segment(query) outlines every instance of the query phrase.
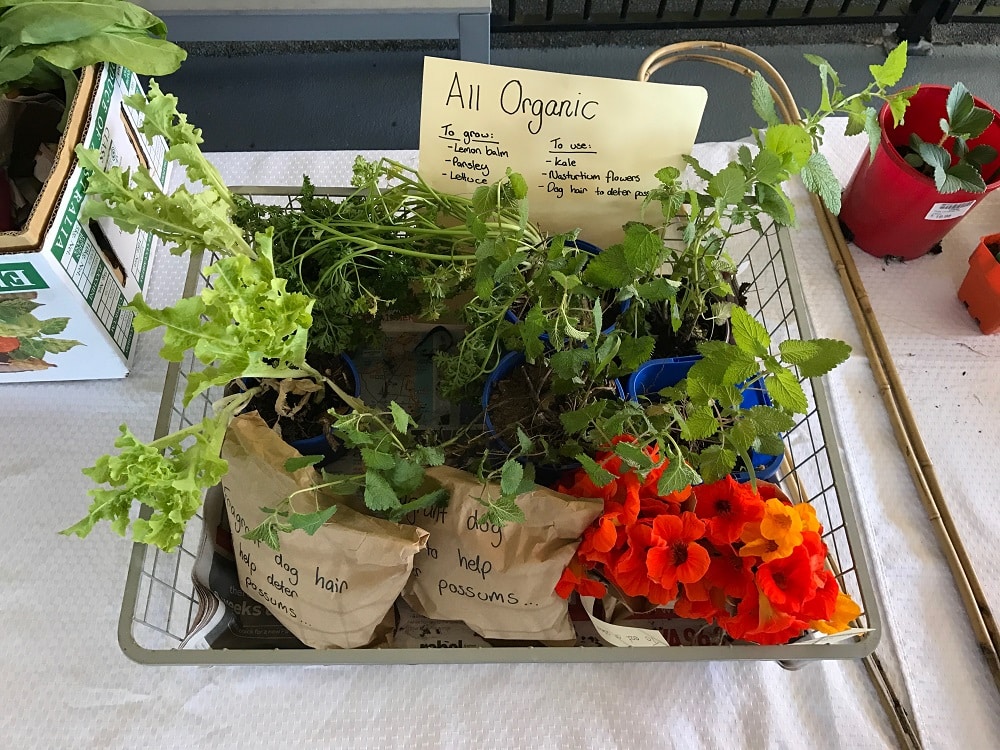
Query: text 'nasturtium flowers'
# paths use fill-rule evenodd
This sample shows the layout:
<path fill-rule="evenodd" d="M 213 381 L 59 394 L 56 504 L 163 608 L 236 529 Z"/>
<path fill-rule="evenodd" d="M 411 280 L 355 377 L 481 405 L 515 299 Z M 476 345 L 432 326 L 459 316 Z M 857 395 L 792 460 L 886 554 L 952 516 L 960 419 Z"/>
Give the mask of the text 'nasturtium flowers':
<path fill-rule="evenodd" d="M 814 508 L 805 503 L 793 504 L 776 486 L 759 480 L 756 487 L 728 478 L 661 496 L 655 486 L 666 465 L 654 450 L 646 451 L 656 467 L 644 475 L 629 468 L 611 450 L 597 453 L 594 460 L 614 477 L 601 488 L 581 469 L 565 477 L 556 489 L 573 496 L 603 498 L 604 513 L 589 527 L 555 591 L 565 598 L 575 591 L 584 596 L 602 597 L 609 583 L 620 597 L 657 607 L 672 603 L 678 616 L 715 623 L 735 639 L 770 645 L 785 643 L 811 629 L 827 633 L 843 632 L 862 611 L 840 588 L 833 573 L 825 568 L 827 549 Z M 630 436 L 620 436 L 611 442 L 634 441 Z"/>

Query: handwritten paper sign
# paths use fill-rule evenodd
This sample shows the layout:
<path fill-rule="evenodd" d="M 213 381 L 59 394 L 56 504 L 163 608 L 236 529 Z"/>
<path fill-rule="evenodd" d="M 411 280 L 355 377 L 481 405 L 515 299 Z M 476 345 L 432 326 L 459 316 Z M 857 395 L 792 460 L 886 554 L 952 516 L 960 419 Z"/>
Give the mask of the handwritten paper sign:
<path fill-rule="evenodd" d="M 708 96 L 701 87 L 618 80 L 528 70 L 425 57 L 420 134 L 420 173 L 434 189 L 469 195 L 480 185 L 495 183 L 505 175 L 508 167 L 527 179 L 530 213 L 544 231 L 555 233 L 581 229 L 581 238 L 605 246 L 621 240 L 623 223 L 639 219 L 642 199 L 656 183 L 655 172 L 665 166 L 684 167 L 681 156 L 691 151 Z"/>

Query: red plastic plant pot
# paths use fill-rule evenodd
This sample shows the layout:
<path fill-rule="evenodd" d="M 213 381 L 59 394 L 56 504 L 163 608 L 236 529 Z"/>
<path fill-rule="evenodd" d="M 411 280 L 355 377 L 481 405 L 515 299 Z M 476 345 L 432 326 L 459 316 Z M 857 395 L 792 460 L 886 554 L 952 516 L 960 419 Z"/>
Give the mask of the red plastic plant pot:
<path fill-rule="evenodd" d="M 990 334 L 1000 331 L 1000 264 L 987 245 L 1000 246 L 1000 233 L 983 237 L 975 250 L 969 259 L 970 268 L 958 292 L 959 299 L 966 304 L 971 316 L 977 320 L 983 333 Z"/>
<path fill-rule="evenodd" d="M 985 193 L 958 192 L 942 194 L 937 191 L 933 178 L 922 174 L 905 162 L 896 147 L 909 145 L 910 133 L 915 133 L 926 142 L 938 143 L 941 135 L 939 120 L 946 115 L 946 102 L 950 87 L 923 84 L 911 100 L 902 125 L 894 128 L 890 109 L 886 104 L 878 115 L 882 135 L 873 160 L 869 161 L 869 150 L 865 150 L 844 193 L 840 218 L 846 236 L 864 251 L 878 257 L 891 256 L 911 260 L 930 252 L 954 226 L 990 192 L 1000 186 L 1000 155 L 982 169 L 987 185 Z M 994 121 L 980 137 L 969 141 L 970 148 L 980 144 L 992 145 L 1000 154 L 1000 113 L 976 97 L 976 105 L 994 112 Z M 943 145 L 950 150 L 950 141 Z"/>

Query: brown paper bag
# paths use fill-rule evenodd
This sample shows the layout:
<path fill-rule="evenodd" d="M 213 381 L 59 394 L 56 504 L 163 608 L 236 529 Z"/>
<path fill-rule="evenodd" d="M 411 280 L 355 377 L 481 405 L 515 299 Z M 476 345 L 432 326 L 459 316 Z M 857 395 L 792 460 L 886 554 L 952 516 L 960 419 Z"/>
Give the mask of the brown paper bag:
<path fill-rule="evenodd" d="M 320 478 L 312 467 L 289 474 L 283 469 L 286 459 L 300 455 L 274 433 L 255 412 L 233 419 L 222 452 L 230 467 L 222 482 L 229 517 L 240 583 L 248 595 L 265 606 L 298 638 L 313 648 L 353 648 L 368 645 L 380 634 L 386 617 L 411 573 L 414 555 L 426 545 L 427 532 L 410 525 L 397 524 L 358 513 L 343 505 L 312 537 L 301 531 L 280 535 L 280 551 L 274 551 L 262 542 L 251 542 L 242 537 L 266 518 L 260 507 L 272 507 L 296 490 L 313 485 Z M 336 498 L 320 498 L 320 507 L 329 506 Z M 303 504 L 310 502 L 310 495 L 302 494 Z"/>
<path fill-rule="evenodd" d="M 452 493 L 447 509 L 431 508 L 414 514 L 408 520 L 430 530 L 426 549 L 416 556 L 414 574 L 404 592 L 404 599 L 415 611 L 432 619 L 461 620 L 485 638 L 525 640 L 562 640 L 575 638 L 566 601 L 553 592 L 585 529 L 604 508 L 601 500 L 576 498 L 541 487 L 518 498 L 518 503 L 525 513 L 526 522 L 498 527 L 480 526 L 479 519 L 485 509 L 478 500 L 482 486 L 474 475 L 449 467 L 435 467 L 426 474 Z M 499 494 L 499 487 L 491 486 L 487 491 Z"/>

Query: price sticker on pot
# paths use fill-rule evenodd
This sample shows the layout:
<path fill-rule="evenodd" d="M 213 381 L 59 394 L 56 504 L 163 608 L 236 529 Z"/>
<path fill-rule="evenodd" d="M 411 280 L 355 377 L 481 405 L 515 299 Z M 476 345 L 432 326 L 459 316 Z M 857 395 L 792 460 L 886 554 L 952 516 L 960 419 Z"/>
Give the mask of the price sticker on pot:
<path fill-rule="evenodd" d="M 654 174 L 665 165 L 684 169 L 682 155 L 691 152 L 708 96 L 703 87 L 608 79 L 502 67 L 447 59 L 425 58 L 420 131 L 420 173 L 432 188 L 469 196 L 480 186 L 498 183 L 510 170 L 523 176 L 527 184 L 531 217 L 545 232 L 558 233 L 581 229 L 580 238 L 604 246 L 621 241 L 625 222 L 639 220 L 643 199 L 658 182 Z"/>
<path fill-rule="evenodd" d="M 935 203 L 925 216 L 925 220 L 939 221 L 956 219 L 962 217 L 967 213 L 976 205 L 976 201 L 972 201 L 952 203 Z"/>

